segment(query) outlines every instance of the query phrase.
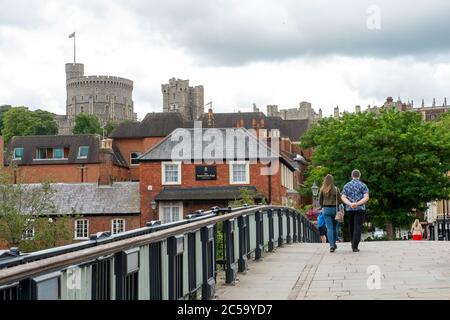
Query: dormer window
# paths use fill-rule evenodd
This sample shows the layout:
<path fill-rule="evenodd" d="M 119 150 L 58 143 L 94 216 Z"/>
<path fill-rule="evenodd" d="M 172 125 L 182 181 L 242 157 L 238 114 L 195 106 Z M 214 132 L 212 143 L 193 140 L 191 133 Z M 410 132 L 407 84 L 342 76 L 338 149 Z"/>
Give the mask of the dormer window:
<path fill-rule="evenodd" d="M 69 148 L 48 148 L 42 147 L 36 149 L 36 155 L 34 160 L 60 160 L 67 159 L 68 149 Z"/>
<path fill-rule="evenodd" d="M 89 151 L 89 147 L 87 146 L 80 146 L 78 152 L 78 159 L 87 159 Z"/>
<path fill-rule="evenodd" d="M 13 159 L 16 160 L 21 160 L 23 156 L 24 148 L 15 148 L 14 150 Z"/>

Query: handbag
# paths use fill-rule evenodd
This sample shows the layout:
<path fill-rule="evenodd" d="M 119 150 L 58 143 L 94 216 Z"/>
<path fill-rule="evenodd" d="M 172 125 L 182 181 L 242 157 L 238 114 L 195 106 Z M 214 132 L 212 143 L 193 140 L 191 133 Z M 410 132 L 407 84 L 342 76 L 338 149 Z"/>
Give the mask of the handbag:
<path fill-rule="evenodd" d="M 339 210 L 338 199 L 338 191 L 336 187 L 336 213 L 335 220 L 341 223 L 344 222 L 344 210 Z"/>

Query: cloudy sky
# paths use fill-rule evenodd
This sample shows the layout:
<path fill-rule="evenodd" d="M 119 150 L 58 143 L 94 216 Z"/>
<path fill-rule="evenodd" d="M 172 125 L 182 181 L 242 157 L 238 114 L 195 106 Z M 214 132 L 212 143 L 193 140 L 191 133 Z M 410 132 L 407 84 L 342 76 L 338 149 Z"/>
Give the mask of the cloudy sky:
<path fill-rule="evenodd" d="M 216 112 L 250 111 L 254 102 L 264 112 L 267 104 L 277 104 L 282 108 L 296 107 L 300 101 L 310 101 L 316 109 L 322 108 L 325 115 L 330 115 L 337 104 L 343 110 L 354 110 L 354 106 L 381 105 L 387 96 L 400 97 L 405 101 L 412 100 L 419 106 L 423 97 L 428 106 L 434 98 L 439 105 L 447 95 L 450 99 L 450 43 L 448 36 L 450 29 L 450 0 L 371 0 L 302 1 L 298 0 L 163 0 L 74 0 L 70 1 L 50 0 L 0 0 L 0 104 L 25 105 L 33 109 L 42 108 L 62 115 L 65 111 L 65 84 L 64 63 L 73 61 L 73 42 L 67 36 L 75 30 L 77 35 L 77 62 L 85 63 L 85 73 L 91 75 L 117 75 L 134 80 L 135 109 L 141 119 L 147 112 L 162 111 L 161 84 L 174 77 L 190 80 L 191 85 L 203 84 L 205 88 L 205 103 L 211 99 Z"/>

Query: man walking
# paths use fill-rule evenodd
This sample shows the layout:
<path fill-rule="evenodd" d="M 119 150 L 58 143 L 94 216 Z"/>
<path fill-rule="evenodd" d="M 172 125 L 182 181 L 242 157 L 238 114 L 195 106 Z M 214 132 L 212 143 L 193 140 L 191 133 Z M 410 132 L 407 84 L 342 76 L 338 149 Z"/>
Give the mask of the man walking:
<path fill-rule="evenodd" d="M 346 205 L 346 213 L 345 218 L 348 219 L 348 225 L 352 248 L 353 252 L 359 252 L 358 246 L 361 238 L 362 226 L 364 221 L 365 211 L 365 204 L 369 199 L 369 192 L 368 188 L 360 179 L 361 174 L 359 170 L 356 169 L 352 171 L 352 180 L 345 185 L 341 193 L 341 199 Z"/>

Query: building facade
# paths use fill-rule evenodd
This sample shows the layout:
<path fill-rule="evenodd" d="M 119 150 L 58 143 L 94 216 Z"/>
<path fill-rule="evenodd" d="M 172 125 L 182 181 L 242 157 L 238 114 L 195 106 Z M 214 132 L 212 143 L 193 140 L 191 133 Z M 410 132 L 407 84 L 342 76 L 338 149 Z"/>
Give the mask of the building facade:
<path fill-rule="evenodd" d="M 80 63 L 67 63 L 66 68 L 66 115 L 57 115 L 55 118 L 59 126 L 59 134 L 71 134 L 76 116 L 81 113 L 85 113 L 92 114 L 98 117 L 102 125 L 106 124 L 109 120 L 118 122 L 127 120 L 132 121 L 137 120 L 137 115 L 134 111 L 134 105 L 132 96 L 133 88 L 133 81 L 123 78 L 111 76 L 84 76 L 84 65 Z"/>
<path fill-rule="evenodd" d="M 110 185 L 116 181 L 130 181 L 130 169 L 114 142 L 109 139 L 102 140 L 99 135 L 59 135 L 57 136 L 35 136 L 13 137 L 7 147 L 3 155 L 3 148 L 1 158 L 7 170 L 12 170 L 11 175 L 14 183 L 39 183 L 49 181 L 57 183 L 96 183 L 104 185 Z"/>
<path fill-rule="evenodd" d="M 298 165 L 291 159 L 280 153 L 273 151 L 265 144 L 259 141 L 257 137 L 243 128 L 229 128 L 227 129 L 203 129 L 199 131 L 201 136 L 213 132 L 222 138 L 223 143 L 219 145 L 214 154 L 202 153 L 199 159 L 194 160 L 197 148 L 201 146 L 202 150 L 206 150 L 211 146 L 205 139 L 196 144 L 194 129 L 177 129 L 173 133 L 143 155 L 140 160 L 141 222 L 152 220 L 160 220 L 164 222 L 175 221 L 190 213 L 200 209 L 207 210 L 214 206 L 226 207 L 233 201 L 241 197 L 241 188 L 247 189 L 257 203 L 264 199 L 267 203 L 288 205 L 289 195 L 298 185 L 297 177 Z M 188 132 L 186 143 L 191 138 L 187 151 L 179 158 L 173 159 L 173 153 L 177 146 L 178 140 L 171 138 Z M 226 139 L 231 131 L 237 138 L 237 142 L 241 138 L 247 141 L 241 146 L 230 147 Z M 251 148 L 252 142 L 258 148 L 259 154 L 266 154 L 267 158 L 251 156 Z M 272 164 L 274 169 L 270 174 L 263 174 Z"/>
<path fill-rule="evenodd" d="M 162 84 L 161 89 L 163 96 L 163 112 L 178 112 L 187 120 L 197 120 L 204 114 L 204 89 L 202 85 L 196 86 L 189 86 L 189 80 L 184 80 L 172 78 L 170 79 L 168 84 Z"/>
<path fill-rule="evenodd" d="M 322 118 L 322 109 L 319 109 L 319 111 L 317 114 L 310 103 L 305 101 L 299 102 L 299 107 L 297 108 L 283 109 L 279 110 L 278 105 L 267 105 L 267 117 L 279 117 L 285 120 L 308 120 L 309 126 Z"/>

